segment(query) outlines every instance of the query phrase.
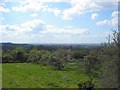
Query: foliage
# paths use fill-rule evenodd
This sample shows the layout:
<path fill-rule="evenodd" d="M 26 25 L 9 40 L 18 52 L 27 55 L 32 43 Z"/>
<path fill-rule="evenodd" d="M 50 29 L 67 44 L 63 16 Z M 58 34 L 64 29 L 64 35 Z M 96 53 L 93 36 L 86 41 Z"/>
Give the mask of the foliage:
<path fill-rule="evenodd" d="M 47 59 L 49 59 L 50 53 L 49 51 L 41 50 L 39 50 L 33 49 L 29 54 L 28 60 L 26 61 L 31 62 L 38 63 L 43 62 L 47 62 Z"/>
<path fill-rule="evenodd" d="M 60 70 L 64 69 L 64 61 L 61 59 L 54 56 L 51 56 L 49 62 L 49 64 L 53 66 L 55 69 Z"/>
<path fill-rule="evenodd" d="M 10 54 L 6 53 L 5 55 L 5 52 L 2 56 L 2 61 L 3 63 L 12 62 L 13 59 Z"/>
<path fill-rule="evenodd" d="M 95 77 L 95 71 L 99 71 L 100 67 L 100 59 L 96 56 L 98 55 L 93 54 L 96 52 L 97 53 L 96 51 L 91 51 L 90 54 L 84 57 L 84 64 L 85 70 L 87 74 L 87 75 L 91 77 L 91 76 Z"/>
<path fill-rule="evenodd" d="M 82 49 L 78 50 L 76 50 L 72 51 L 72 57 L 75 59 L 83 59 L 84 57 L 85 56 L 89 54 L 90 50 Z"/>
<path fill-rule="evenodd" d="M 94 82 L 93 82 L 92 78 L 88 79 L 87 81 L 81 82 L 78 83 L 78 86 L 80 90 L 93 90 L 94 86 Z"/>
<path fill-rule="evenodd" d="M 67 53 L 64 51 L 66 50 L 64 50 L 60 48 L 61 49 L 59 49 L 50 56 L 49 64 L 53 66 L 57 69 L 60 70 L 64 69 L 64 65 L 67 60 Z"/>
<path fill-rule="evenodd" d="M 27 58 L 27 49 L 24 47 L 18 47 L 16 48 L 12 51 L 11 56 L 12 56 L 14 61 L 12 62 L 26 62 Z"/>
<path fill-rule="evenodd" d="M 102 61 L 102 73 L 100 81 L 101 81 L 100 86 L 100 87 L 105 88 L 117 88 L 118 86 L 118 81 L 119 69 L 120 71 L 119 67 L 120 63 L 119 65 L 119 61 L 118 57 L 120 52 L 119 49 L 120 51 L 119 47 L 120 49 L 120 40 L 119 42 L 120 38 L 120 32 L 118 31 L 113 31 L 113 34 L 111 35 L 109 35 L 108 39 L 108 43 L 103 44 L 103 47 L 99 53 L 99 57 Z"/>

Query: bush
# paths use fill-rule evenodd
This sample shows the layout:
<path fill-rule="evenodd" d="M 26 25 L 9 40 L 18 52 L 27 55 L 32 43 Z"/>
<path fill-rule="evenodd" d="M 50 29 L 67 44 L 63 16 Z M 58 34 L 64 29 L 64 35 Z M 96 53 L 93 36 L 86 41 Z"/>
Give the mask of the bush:
<path fill-rule="evenodd" d="M 100 59 L 95 55 L 93 51 L 90 53 L 90 55 L 85 56 L 84 59 L 84 64 L 85 70 L 87 74 L 87 75 L 91 77 L 92 75 L 94 78 L 95 72 L 95 71 L 99 71 L 101 63 Z M 96 74 L 96 76 L 97 76 L 97 75 Z"/>
<path fill-rule="evenodd" d="M 12 58 L 13 59 L 11 55 L 8 53 L 7 54 L 3 54 L 2 57 L 2 63 L 5 63 L 12 62 Z"/>
<path fill-rule="evenodd" d="M 65 66 L 65 63 L 69 61 L 70 60 L 70 56 L 69 56 L 67 51 L 63 49 L 60 48 L 52 54 L 51 55 L 49 62 L 49 64 L 53 66 L 57 69 L 59 70 L 63 70 Z"/>
<path fill-rule="evenodd" d="M 41 50 L 32 50 L 29 54 L 29 56 L 27 62 L 40 63 L 44 62 L 48 62 L 49 56 L 50 56 L 50 52 L 49 51 Z"/>
<path fill-rule="evenodd" d="M 92 77 L 91 79 L 87 81 L 81 82 L 78 83 L 79 90 L 93 90 L 94 88 L 94 82 L 93 84 Z"/>

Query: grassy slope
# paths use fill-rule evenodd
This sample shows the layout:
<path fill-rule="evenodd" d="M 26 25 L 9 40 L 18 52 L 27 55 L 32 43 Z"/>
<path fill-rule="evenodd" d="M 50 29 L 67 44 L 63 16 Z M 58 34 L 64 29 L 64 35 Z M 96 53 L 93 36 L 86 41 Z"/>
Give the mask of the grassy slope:
<path fill-rule="evenodd" d="M 15 63 L 13 64 L 3 64 L 2 68 L 3 70 L 3 88 L 30 88 L 28 87 L 33 88 L 48 88 L 59 87 L 63 88 L 67 87 L 76 88 L 78 87 L 77 84 L 79 81 L 84 81 L 88 79 L 88 78 L 83 72 L 83 70 L 79 70 L 80 73 L 77 73 L 77 69 L 78 70 L 76 65 L 71 65 L 69 64 L 66 69 L 65 71 L 56 71 L 52 69 L 50 68 L 52 67 L 40 65 L 39 64 L 23 63 Z"/>
<path fill-rule="evenodd" d="M 2 64 L 0 62 L 0 88 L 2 88 Z"/>

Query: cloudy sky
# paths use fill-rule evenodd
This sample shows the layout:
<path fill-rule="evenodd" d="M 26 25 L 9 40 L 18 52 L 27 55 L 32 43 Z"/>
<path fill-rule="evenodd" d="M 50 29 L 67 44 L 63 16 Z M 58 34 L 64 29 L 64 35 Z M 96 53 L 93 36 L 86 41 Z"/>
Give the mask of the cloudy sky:
<path fill-rule="evenodd" d="M 118 3 L 116 2 L 107 2 L 109 1 L 104 2 L 92 0 L 70 0 L 64 1 L 66 0 L 61 1 L 57 0 L 53 2 L 54 1 L 45 2 L 45 0 L 40 2 L 40 0 L 19 0 L 15 2 L 15 0 L 2 0 L 4 1 L 0 1 L 0 26 L 1 38 L 0 42 L 4 42 L 25 43 L 98 43 L 105 42 L 106 40 L 107 35 L 111 33 L 111 29 L 115 29 L 117 28 L 118 20 Z"/>

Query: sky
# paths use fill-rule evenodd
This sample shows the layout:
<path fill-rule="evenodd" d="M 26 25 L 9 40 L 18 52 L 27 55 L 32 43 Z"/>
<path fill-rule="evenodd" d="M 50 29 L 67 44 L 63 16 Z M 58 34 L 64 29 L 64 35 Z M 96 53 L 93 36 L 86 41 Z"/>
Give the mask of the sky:
<path fill-rule="evenodd" d="M 105 2 L 98 0 L 47 0 L 6 0 L 0 1 L 0 38 L 1 36 L 0 42 L 4 42 L 23 43 L 102 43 L 107 41 L 106 37 L 110 34 L 112 33 L 112 29 L 117 29 L 118 23 L 118 2 L 114 0 L 115 1 L 103 1 Z"/>

